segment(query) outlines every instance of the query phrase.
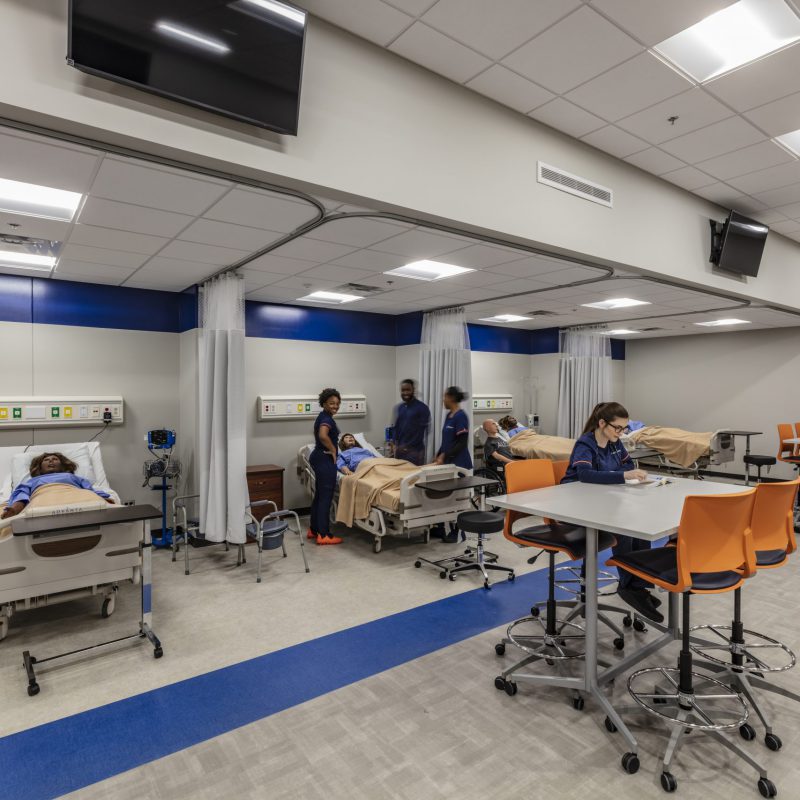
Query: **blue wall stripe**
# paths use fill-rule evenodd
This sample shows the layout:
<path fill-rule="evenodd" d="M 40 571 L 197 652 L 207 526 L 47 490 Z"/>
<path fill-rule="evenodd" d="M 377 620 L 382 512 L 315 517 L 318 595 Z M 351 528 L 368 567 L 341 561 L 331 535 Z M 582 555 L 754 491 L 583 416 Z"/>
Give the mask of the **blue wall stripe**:
<path fill-rule="evenodd" d="M 484 632 L 528 613 L 532 600 L 546 595 L 546 571 L 538 571 L 519 576 L 514 583 L 498 582 L 490 593 L 480 588 L 434 602 L 90 710 L 0 738 L 0 797 L 18 800 L 43 800 L 54 798 L 147 763 Z M 31 702 L 44 702 L 48 693 L 47 678 L 43 675 L 41 696 Z M 168 669 L 169 645 L 165 642 L 164 669 Z M 152 657 L 143 644 L 141 658 Z"/>
<path fill-rule="evenodd" d="M 529 355 L 531 351 L 531 331 L 504 327 L 472 324 L 468 324 L 468 329 L 470 341 L 470 346 L 473 351 Z"/>
<path fill-rule="evenodd" d="M 19 322 L 28 323 L 32 322 L 32 278 L 3 275 L 0 278 L 0 321 Z"/>

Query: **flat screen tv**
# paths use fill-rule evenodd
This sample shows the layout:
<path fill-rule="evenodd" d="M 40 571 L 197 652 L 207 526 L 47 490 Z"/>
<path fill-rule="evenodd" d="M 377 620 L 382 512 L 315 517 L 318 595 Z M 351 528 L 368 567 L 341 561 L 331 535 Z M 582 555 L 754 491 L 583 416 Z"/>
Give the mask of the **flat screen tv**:
<path fill-rule="evenodd" d="M 85 72 L 282 133 L 297 134 L 306 12 L 276 0 L 70 0 L 67 63 Z"/>
<path fill-rule="evenodd" d="M 730 272 L 753 277 L 757 276 L 769 229 L 766 225 L 732 210 L 719 233 L 714 233 L 717 223 L 712 222 L 712 246 L 711 261 L 721 269 Z"/>

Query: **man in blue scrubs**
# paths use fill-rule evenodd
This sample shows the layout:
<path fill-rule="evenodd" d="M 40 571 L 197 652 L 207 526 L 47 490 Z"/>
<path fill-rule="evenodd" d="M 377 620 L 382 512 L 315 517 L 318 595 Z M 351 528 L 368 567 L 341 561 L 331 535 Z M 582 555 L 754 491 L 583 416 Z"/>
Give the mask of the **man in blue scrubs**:
<path fill-rule="evenodd" d="M 394 437 L 394 457 L 408 461 L 416 465 L 422 465 L 425 461 L 425 454 L 427 434 L 431 418 L 430 411 L 426 404 L 415 397 L 415 385 L 413 379 L 404 379 L 400 385 L 401 403 L 395 408 Z"/>

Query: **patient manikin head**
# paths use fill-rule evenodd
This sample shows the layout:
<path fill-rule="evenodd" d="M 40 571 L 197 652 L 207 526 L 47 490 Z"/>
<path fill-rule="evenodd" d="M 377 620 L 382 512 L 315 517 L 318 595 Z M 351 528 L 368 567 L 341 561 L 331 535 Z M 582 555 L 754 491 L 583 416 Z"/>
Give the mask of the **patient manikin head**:
<path fill-rule="evenodd" d="M 36 477 L 40 475 L 63 472 L 75 473 L 77 465 L 61 453 L 55 452 L 53 453 L 43 453 L 33 458 L 30 465 L 30 473 L 31 477 Z"/>
<path fill-rule="evenodd" d="M 357 446 L 358 444 L 353 434 L 349 433 L 344 433 L 341 437 L 339 445 L 341 451 L 345 451 Z"/>
<path fill-rule="evenodd" d="M 483 422 L 482 427 L 489 437 L 493 437 L 497 436 L 499 431 L 498 425 L 496 421 L 492 419 L 488 419 Z"/>
<path fill-rule="evenodd" d="M 499 425 L 503 430 L 508 431 L 512 430 L 513 428 L 517 427 L 518 423 L 515 417 L 508 415 L 500 419 Z"/>

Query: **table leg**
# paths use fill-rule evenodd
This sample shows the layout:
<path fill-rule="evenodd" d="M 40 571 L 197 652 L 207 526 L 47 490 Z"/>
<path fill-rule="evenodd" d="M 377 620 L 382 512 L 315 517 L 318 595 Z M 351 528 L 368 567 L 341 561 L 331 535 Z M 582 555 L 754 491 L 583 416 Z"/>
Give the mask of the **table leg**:
<path fill-rule="evenodd" d="M 159 659 L 163 653 L 161 644 L 152 629 L 152 544 L 150 528 L 150 520 L 143 520 L 142 559 L 141 592 L 141 618 L 140 625 L 141 635 L 147 638 L 154 647 L 154 656 Z"/>

